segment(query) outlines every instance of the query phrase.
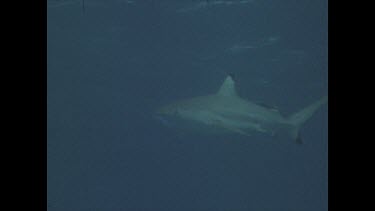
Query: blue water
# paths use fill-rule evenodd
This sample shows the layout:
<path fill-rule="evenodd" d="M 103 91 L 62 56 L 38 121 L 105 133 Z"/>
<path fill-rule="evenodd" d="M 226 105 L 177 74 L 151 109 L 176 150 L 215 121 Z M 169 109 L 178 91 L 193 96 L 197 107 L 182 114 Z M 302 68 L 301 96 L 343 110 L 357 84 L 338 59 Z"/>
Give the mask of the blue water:
<path fill-rule="evenodd" d="M 227 74 L 235 74 L 239 94 L 244 98 L 275 106 L 285 115 L 291 114 L 327 94 L 327 2 L 323 0 L 257 0 L 250 2 L 240 1 L 158 0 L 85 0 L 83 7 L 81 0 L 48 0 L 48 211 L 91 211 L 95 210 L 112 211 L 130 210 L 143 211 L 246 211 L 324 211 L 328 209 L 327 182 L 327 139 L 328 127 L 327 122 L 328 108 L 324 105 L 300 130 L 304 145 L 297 145 L 292 140 L 256 134 L 252 138 L 233 134 L 225 134 L 218 136 L 200 135 L 173 130 L 153 117 L 153 111 L 158 107 L 171 101 L 216 92 Z"/>

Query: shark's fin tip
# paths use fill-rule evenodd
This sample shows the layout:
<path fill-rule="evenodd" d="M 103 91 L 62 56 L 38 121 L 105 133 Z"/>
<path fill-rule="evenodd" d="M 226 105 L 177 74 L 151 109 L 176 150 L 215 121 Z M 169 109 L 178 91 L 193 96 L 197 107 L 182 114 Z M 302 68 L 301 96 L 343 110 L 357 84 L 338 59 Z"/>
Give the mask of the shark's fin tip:
<path fill-rule="evenodd" d="M 224 81 L 221 86 L 217 94 L 223 96 L 238 96 L 235 87 L 235 81 L 233 79 L 233 74 L 229 74 Z"/>

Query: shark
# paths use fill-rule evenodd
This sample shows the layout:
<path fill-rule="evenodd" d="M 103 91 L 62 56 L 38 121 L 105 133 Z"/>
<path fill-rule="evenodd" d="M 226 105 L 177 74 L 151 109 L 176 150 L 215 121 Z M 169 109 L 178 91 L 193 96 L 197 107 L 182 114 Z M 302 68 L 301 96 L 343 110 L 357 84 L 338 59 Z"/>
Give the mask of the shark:
<path fill-rule="evenodd" d="M 228 75 L 216 93 L 176 101 L 156 109 L 155 116 L 167 126 L 176 126 L 180 128 L 188 128 L 198 131 L 228 132 L 247 136 L 251 136 L 255 133 L 262 133 L 274 136 L 277 134 L 285 134 L 297 143 L 302 145 L 302 140 L 300 134 L 300 129 L 313 115 L 321 106 L 327 103 L 328 97 L 324 96 L 315 102 L 296 112 L 287 116 L 283 116 L 277 108 L 254 102 L 245 99 L 239 96 L 236 90 L 235 83 L 232 75 Z"/>

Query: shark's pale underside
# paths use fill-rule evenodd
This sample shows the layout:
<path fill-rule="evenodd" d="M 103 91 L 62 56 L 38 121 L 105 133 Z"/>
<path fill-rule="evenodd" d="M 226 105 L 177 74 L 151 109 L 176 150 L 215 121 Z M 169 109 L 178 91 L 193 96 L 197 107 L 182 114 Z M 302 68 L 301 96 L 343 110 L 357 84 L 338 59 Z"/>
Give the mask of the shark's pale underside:
<path fill-rule="evenodd" d="M 327 96 L 324 97 L 301 110 L 287 117 L 283 117 L 277 109 L 251 102 L 239 97 L 235 88 L 235 83 L 231 76 L 227 76 L 217 93 L 205 96 L 196 97 L 189 99 L 178 101 L 165 106 L 157 110 L 156 115 L 166 124 L 171 124 L 175 125 L 175 121 L 186 127 L 193 128 L 203 131 L 230 132 L 250 136 L 252 132 L 256 132 L 267 133 L 273 135 L 282 133 L 287 134 L 298 143 L 302 143 L 299 133 L 301 127 L 313 114 L 320 107 L 327 102 Z"/>

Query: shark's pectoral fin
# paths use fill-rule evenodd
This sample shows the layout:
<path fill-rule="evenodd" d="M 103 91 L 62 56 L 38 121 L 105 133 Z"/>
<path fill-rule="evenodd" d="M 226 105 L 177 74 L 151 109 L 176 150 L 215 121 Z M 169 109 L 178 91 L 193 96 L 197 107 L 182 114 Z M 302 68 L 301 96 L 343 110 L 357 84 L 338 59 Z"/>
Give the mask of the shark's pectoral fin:
<path fill-rule="evenodd" d="M 221 121 L 217 121 L 216 120 L 215 125 L 222 128 L 233 132 L 236 133 L 247 136 L 251 136 L 252 135 L 238 128 L 232 127 L 221 123 Z"/>
<path fill-rule="evenodd" d="M 246 136 L 250 136 L 252 135 L 240 129 L 236 128 L 229 127 L 231 128 L 227 127 L 225 128 L 232 131 L 233 131 L 233 132 L 241 134 Z"/>
<path fill-rule="evenodd" d="M 230 127 L 226 126 L 222 126 L 223 128 L 233 132 L 238 133 L 242 135 L 248 136 L 252 136 L 250 134 L 238 128 Z"/>
<path fill-rule="evenodd" d="M 262 128 L 260 124 L 257 124 L 254 128 L 259 132 L 265 133 L 268 131 L 266 130 L 263 128 Z"/>

